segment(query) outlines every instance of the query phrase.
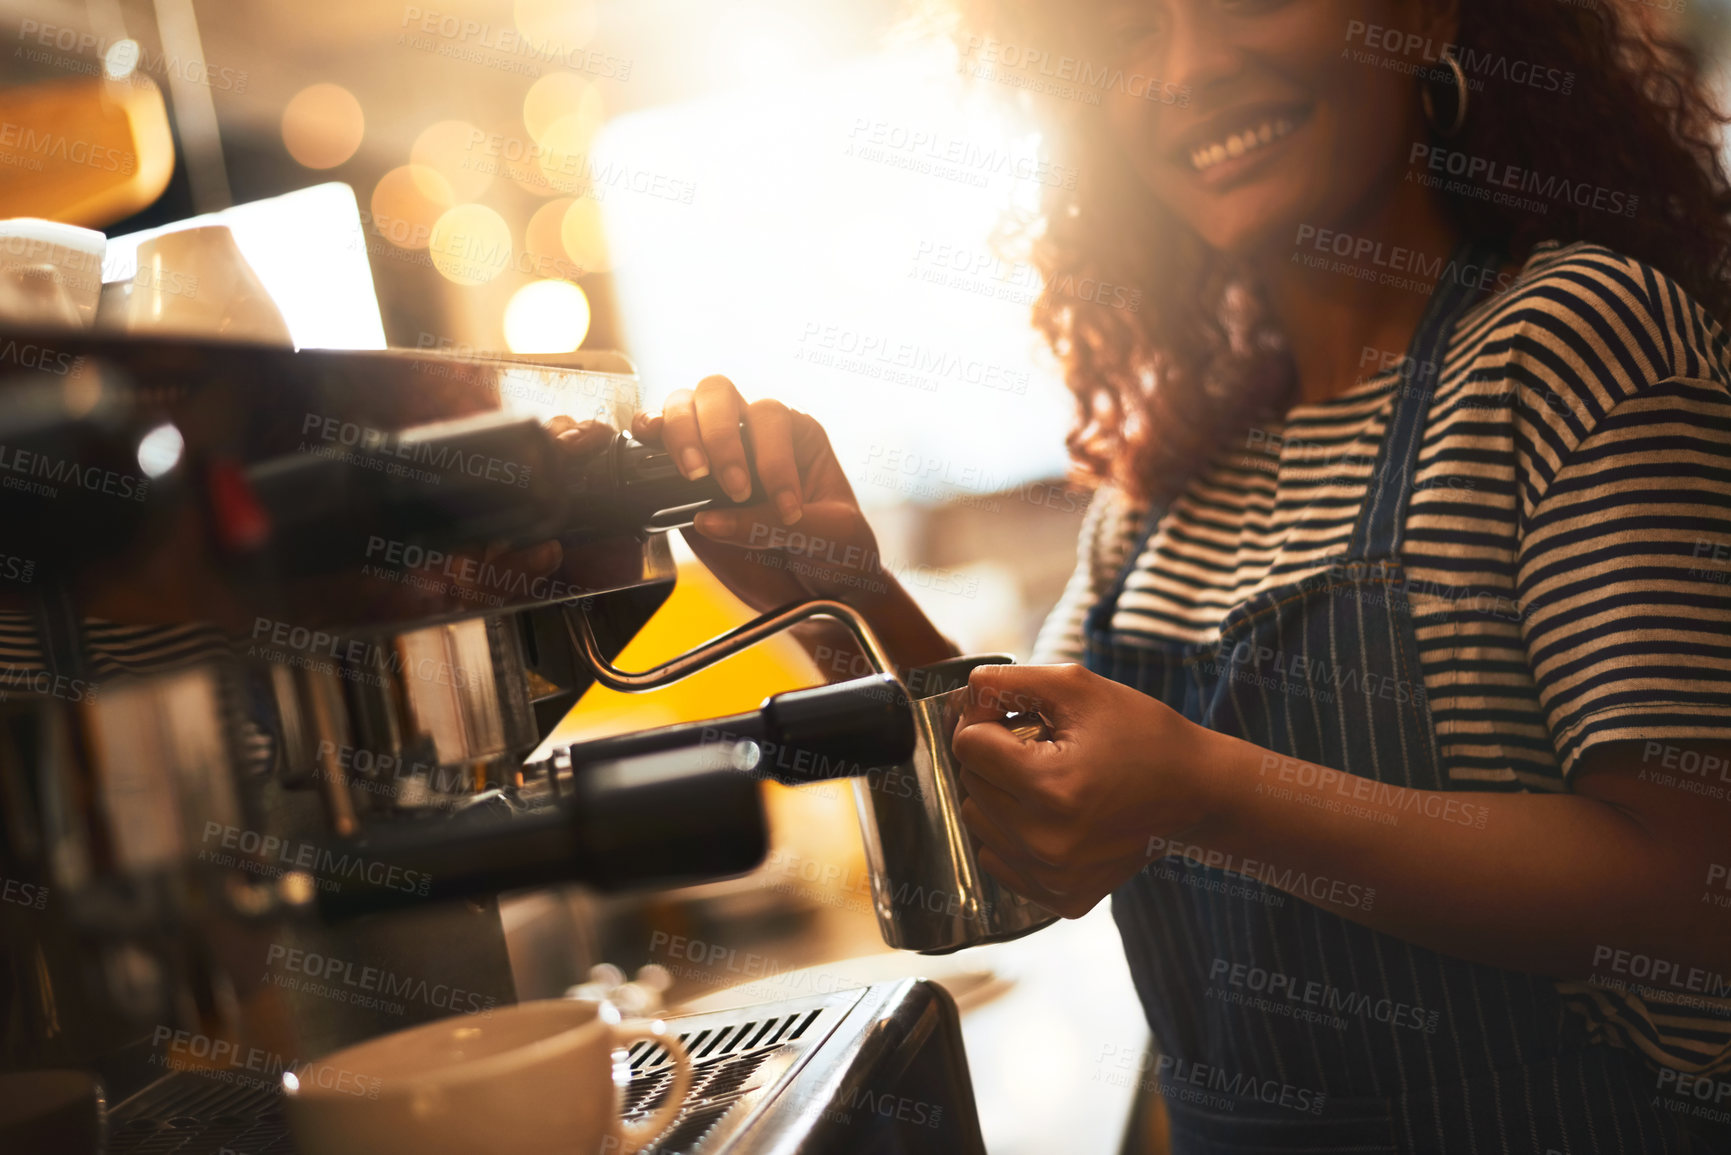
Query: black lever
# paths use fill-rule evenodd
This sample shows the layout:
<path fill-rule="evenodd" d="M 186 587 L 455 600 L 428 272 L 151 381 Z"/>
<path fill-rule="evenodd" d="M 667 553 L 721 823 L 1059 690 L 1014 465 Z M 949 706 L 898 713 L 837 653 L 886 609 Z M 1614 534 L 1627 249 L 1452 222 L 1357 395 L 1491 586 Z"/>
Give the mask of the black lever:
<path fill-rule="evenodd" d="M 622 432 L 597 451 L 574 458 L 541 423 L 531 418 L 489 414 L 376 436 L 353 446 L 326 446 L 249 466 L 244 478 L 268 528 L 263 545 L 278 573 L 328 572 L 379 560 L 369 550 L 380 542 L 448 551 L 498 541 L 526 544 L 554 538 L 632 534 L 686 526 L 701 509 L 761 502 L 766 497 L 754 466 L 749 469 L 753 489 L 745 502 L 733 502 L 713 475 L 688 481 L 663 449 L 637 442 Z M 751 461 L 749 435 L 741 429 Z"/>
<path fill-rule="evenodd" d="M 917 738 L 910 703 L 902 687 L 889 675 L 877 675 L 855 680 L 781 693 L 767 698 L 757 710 L 703 721 L 677 724 L 579 744 L 569 748 L 573 768 L 667 751 L 732 748 L 746 742 L 756 747 L 758 760 L 751 770 L 788 786 L 867 774 L 872 769 L 901 764 L 912 756 Z"/>
<path fill-rule="evenodd" d="M 463 815 L 420 823 L 410 828 L 387 826 L 363 838 L 330 846 L 330 860 L 346 866 L 324 879 L 314 867 L 318 914 L 336 920 L 436 901 L 482 896 L 509 890 L 567 883 L 584 883 L 604 890 L 681 885 L 738 875 L 753 869 L 767 852 L 767 828 L 758 783 L 732 758 L 719 760 L 700 750 L 676 758 L 652 757 L 594 767 L 573 777 L 574 794 L 553 807 L 525 813 L 494 812 L 467 824 Z"/>

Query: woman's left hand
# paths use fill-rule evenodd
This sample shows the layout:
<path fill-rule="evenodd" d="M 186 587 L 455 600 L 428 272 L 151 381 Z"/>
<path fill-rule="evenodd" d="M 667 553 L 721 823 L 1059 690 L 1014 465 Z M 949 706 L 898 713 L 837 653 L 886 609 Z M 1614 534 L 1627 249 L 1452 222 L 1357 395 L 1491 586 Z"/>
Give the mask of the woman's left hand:
<path fill-rule="evenodd" d="M 968 701 L 952 740 L 967 797 L 961 819 L 980 842 L 979 864 L 1016 892 L 1070 918 L 1080 917 L 1152 860 L 1156 842 L 1194 829 L 1213 813 L 1208 732 L 1153 698 L 1075 665 L 1039 666 L 989 665 L 971 671 Z M 1051 729 L 1050 741 L 1021 740 L 997 722 L 1008 714 L 1038 712 Z"/>

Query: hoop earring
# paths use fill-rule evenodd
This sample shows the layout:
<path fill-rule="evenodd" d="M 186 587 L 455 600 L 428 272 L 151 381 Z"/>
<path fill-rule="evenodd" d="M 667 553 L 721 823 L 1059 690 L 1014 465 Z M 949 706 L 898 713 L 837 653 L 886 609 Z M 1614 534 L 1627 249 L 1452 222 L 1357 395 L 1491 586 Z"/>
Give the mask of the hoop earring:
<path fill-rule="evenodd" d="M 1431 127 L 1442 137 L 1449 138 L 1457 134 L 1463 126 L 1467 118 L 1469 97 L 1467 78 L 1461 65 L 1454 55 L 1452 48 L 1445 48 L 1439 59 L 1448 66 L 1453 74 L 1456 97 L 1456 106 L 1453 119 L 1446 127 L 1439 123 L 1429 79 L 1421 84 L 1421 98 L 1424 112 Z"/>

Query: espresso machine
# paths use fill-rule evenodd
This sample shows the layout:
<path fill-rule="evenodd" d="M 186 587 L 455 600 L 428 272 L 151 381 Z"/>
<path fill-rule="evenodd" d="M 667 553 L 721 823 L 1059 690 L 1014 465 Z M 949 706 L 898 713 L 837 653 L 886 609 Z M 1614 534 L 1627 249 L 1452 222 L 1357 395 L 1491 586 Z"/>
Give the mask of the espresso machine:
<path fill-rule="evenodd" d="M 1030 932 L 1055 917 L 981 874 L 963 833 L 946 734 L 970 662 L 897 672 L 863 620 L 840 602 L 785 607 L 649 672 L 619 670 L 616 656 L 666 600 L 676 575 L 665 532 L 728 500 L 712 480 L 686 481 L 662 452 L 626 437 L 640 394 L 631 364 L 616 354 L 504 359 L 421 351 L 339 352 L 65 331 L 0 333 L 0 840 L 0 1150 L 290 1152 L 278 1108 L 281 1074 L 327 1051 L 408 1025 L 516 1001 L 497 895 L 576 882 L 608 893 L 739 876 L 760 862 L 767 844 L 760 780 L 854 779 L 880 923 L 889 945 L 937 953 Z M 935 984 L 908 981 L 673 1021 L 698 1064 L 685 1112 L 658 1152 L 981 1150 L 954 1002 Z M 842 621 L 879 671 L 872 677 L 775 695 L 755 711 L 550 749 L 546 737 L 592 683 L 648 691 L 815 615 Z M 624 1111 L 644 1113 L 666 1087 L 665 1052 L 633 1051 Z M 916 1125 L 858 1110 L 886 1093 L 933 1106 Z"/>

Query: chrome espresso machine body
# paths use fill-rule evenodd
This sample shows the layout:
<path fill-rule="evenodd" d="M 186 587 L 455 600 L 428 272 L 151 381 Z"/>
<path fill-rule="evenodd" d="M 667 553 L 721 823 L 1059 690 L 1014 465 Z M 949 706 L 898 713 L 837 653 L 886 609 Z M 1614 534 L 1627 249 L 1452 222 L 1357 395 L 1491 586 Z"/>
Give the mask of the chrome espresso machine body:
<path fill-rule="evenodd" d="M 111 1151 L 287 1150 L 274 1105 L 281 1073 L 334 1048 L 424 1020 L 484 1010 L 516 999 L 496 895 L 572 881 L 606 890 L 677 885 L 747 872 L 767 849 L 758 764 L 768 742 L 865 767 L 908 764 L 918 740 L 906 688 L 894 673 L 774 697 L 759 711 L 726 719 L 729 742 L 652 740 L 545 750 L 553 726 L 610 664 L 668 597 L 675 571 L 664 531 L 726 497 L 622 434 L 639 407 L 636 374 L 618 355 L 505 360 L 416 352 L 296 352 L 198 340 L 0 332 L 0 349 L 48 351 L 0 366 L 0 866 L 0 1148 Z M 787 1013 L 748 1015 L 705 1044 L 759 1072 L 690 1105 L 679 1150 L 972 1150 L 979 1144 L 952 1001 L 930 984 L 900 984 L 827 1009 L 801 1042 Z M 902 1135 L 837 1125 L 823 1094 L 913 1078 L 945 1097 L 947 1124 Z M 822 1071 L 828 1093 L 794 1088 L 801 1071 Z"/>

